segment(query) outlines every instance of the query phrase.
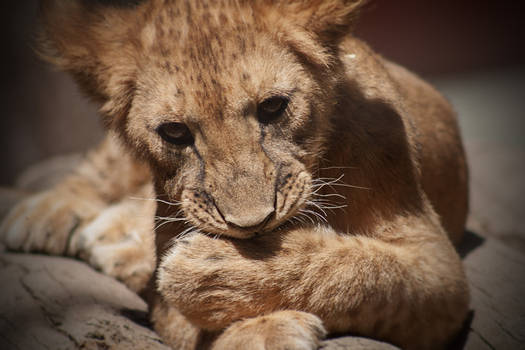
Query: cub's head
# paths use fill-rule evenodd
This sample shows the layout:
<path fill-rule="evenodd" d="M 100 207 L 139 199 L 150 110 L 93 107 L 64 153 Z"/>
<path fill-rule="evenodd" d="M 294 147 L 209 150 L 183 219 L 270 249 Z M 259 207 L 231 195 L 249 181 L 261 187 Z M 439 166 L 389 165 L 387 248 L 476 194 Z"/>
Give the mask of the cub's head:
<path fill-rule="evenodd" d="M 334 107 L 335 88 L 342 75 L 337 53 L 338 44 L 350 28 L 356 11 L 363 2 L 347 0 L 260 1 L 234 0 L 209 1 L 201 0 L 88 1 L 78 0 L 43 0 L 41 10 L 41 54 L 73 75 L 90 96 L 102 103 L 101 111 L 109 128 L 114 129 L 136 153 L 151 163 L 158 195 L 165 200 L 180 203 L 183 216 L 194 226 L 204 231 L 243 238 L 275 228 L 297 213 L 307 203 L 312 191 L 312 173 L 325 150 L 331 127 L 330 117 Z"/>

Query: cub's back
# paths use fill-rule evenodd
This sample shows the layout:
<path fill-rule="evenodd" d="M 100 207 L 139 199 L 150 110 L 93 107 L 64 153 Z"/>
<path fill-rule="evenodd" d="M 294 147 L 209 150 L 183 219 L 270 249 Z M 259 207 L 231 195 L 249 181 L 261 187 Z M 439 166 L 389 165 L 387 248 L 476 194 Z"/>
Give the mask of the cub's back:
<path fill-rule="evenodd" d="M 364 91 L 363 95 L 373 98 L 380 98 L 392 104 L 402 117 L 408 138 L 411 139 L 412 153 L 419 166 L 419 180 L 425 193 L 431 202 L 451 240 L 456 244 L 460 241 L 464 230 L 468 209 L 468 172 L 464 150 L 455 113 L 446 99 L 430 85 L 406 69 L 375 54 L 362 42 L 354 38 L 348 38 L 341 46 L 343 59 L 349 79 L 356 82 Z"/>

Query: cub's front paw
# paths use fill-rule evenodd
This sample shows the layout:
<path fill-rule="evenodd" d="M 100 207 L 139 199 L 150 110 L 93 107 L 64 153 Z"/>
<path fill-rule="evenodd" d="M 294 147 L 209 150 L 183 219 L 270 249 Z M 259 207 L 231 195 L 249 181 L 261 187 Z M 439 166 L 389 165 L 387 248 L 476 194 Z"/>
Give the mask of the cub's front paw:
<path fill-rule="evenodd" d="M 68 251 L 69 242 L 74 232 L 84 223 L 96 216 L 103 209 L 103 202 L 95 200 L 85 200 L 74 194 L 63 190 L 53 189 L 34 195 L 23 200 L 14 207 L 5 218 L 0 227 L 0 239 L 7 248 L 13 250 L 20 250 L 28 252 L 42 252 L 52 254 L 73 254 L 76 252 Z"/>
<path fill-rule="evenodd" d="M 241 349 L 280 350 L 304 350 L 317 349 L 321 341 L 326 335 L 322 322 L 319 318 L 312 314 L 296 311 L 279 311 L 267 315 L 241 321 L 235 323 L 225 330 L 212 345 L 212 350 Z"/>
<path fill-rule="evenodd" d="M 144 287 L 152 275 L 155 265 L 154 226 L 153 221 L 155 206 L 152 202 L 129 199 L 113 205 L 102 211 L 96 218 L 80 229 L 73 239 L 71 245 L 77 248 L 79 257 L 86 261 L 92 266 L 106 274 L 124 282 L 131 290 L 138 291 Z"/>
<path fill-rule="evenodd" d="M 245 251 L 237 249 L 238 241 L 219 238 L 215 239 L 201 234 L 194 234 L 183 239 L 176 241 L 173 247 L 166 252 L 159 267 L 158 278 L 158 290 L 170 306 L 176 308 L 194 324 L 199 327 L 208 330 L 220 330 L 241 319 L 258 315 L 267 310 L 273 311 L 278 300 L 271 291 L 273 286 L 269 281 L 266 263 L 263 259 L 257 259 L 244 255 Z"/>

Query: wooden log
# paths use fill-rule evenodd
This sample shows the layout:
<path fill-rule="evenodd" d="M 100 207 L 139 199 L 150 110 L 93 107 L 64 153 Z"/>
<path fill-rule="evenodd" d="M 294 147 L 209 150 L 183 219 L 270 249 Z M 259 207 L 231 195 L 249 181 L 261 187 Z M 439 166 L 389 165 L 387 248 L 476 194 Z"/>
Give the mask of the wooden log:
<path fill-rule="evenodd" d="M 164 350 L 169 349 L 151 329 L 147 328 L 146 304 L 135 294 L 114 279 L 98 273 L 85 264 L 72 259 L 24 254 L 0 254 L 0 349 L 8 350 L 24 349 L 141 349 Z"/>
<path fill-rule="evenodd" d="M 0 257 L 0 349 L 6 350 L 61 349 L 128 349 L 169 350 L 149 327 L 146 312 L 147 306 L 139 297 L 117 281 L 107 276 L 100 274 L 84 263 L 67 258 L 25 254 L 2 253 Z M 385 343 L 358 337 L 342 337 L 337 339 L 324 341 L 322 345 L 323 350 L 361 349 L 396 350 L 397 348 Z"/>
<path fill-rule="evenodd" d="M 477 239 L 479 246 L 466 255 L 464 262 L 471 290 L 471 307 L 473 311 L 473 318 L 469 327 L 470 331 L 464 349 L 468 350 L 501 349 L 508 350 L 525 349 L 525 303 L 523 299 L 525 295 L 525 256 L 517 250 L 508 247 L 496 239 L 484 239 L 480 236 L 468 233 L 465 240 L 464 246 Z"/>

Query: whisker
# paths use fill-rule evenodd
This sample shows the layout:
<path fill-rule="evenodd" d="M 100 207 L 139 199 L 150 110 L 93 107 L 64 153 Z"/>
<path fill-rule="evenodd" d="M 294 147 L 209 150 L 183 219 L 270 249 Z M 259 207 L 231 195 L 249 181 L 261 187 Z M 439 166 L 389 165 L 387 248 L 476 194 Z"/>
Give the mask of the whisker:
<path fill-rule="evenodd" d="M 313 180 L 316 180 L 327 181 L 336 180 L 338 181 L 344 177 L 344 174 L 342 174 L 336 178 L 330 177 L 318 177 Z"/>
<path fill-rule="evenodd" d="M 329 166 L 331 167 L 327 167 L 319 168 L 319 170 L 323 170 L 340 169 L 358 169 L 358 167 L 350 166 Z"/>
<path fill-rule="evenodd" d="M 338 186 L 352 188 L 367 190 L 371 190 L 371 188 L 361 186 L 345 184 L 337 183 L 332 183 L 334 184 L 330 184 L 330 186 Z"/>
<path fill-rule="evenodd" d="M 311 186 L 314 188 L 319 187 L 315 192 L 321 188 L 334 184 L 340 181 L 344 176 L 344 173 L 337 178 L 318 178 L 312 181 L 314 184 Z"/>
<path fill-rule="evenodd" d="M 170 206 L 175 206 L 180 205 L 184 202 L 179 201 L 171 202 L 164 200 L 156 198 L 148 198 L 134 197 L 130 197 L 128 198 L 134 200 L 153 201 L 158 202 L 169 205 Z"/>
<path fill-rule="evenodd" d="M 303 218 L 298 216 L 295 216 L 290 219 L 293 220 L 291 219 L 295 220 L 304 225 L 306 224 L 306 222 Z"/>
<path fill-rule="evenodd" d="M 304 213 L 312 214 L 313 215 L 317 217 L 324 222 L 327 223 L 327 222 L 326 218 L 317 212 L 313 211 L 314 210 L 304 209 L 299 210 Z"/>
<path fill-rule="evenodd" d="M 345 200 L 346 200 L 346 197 L 344 195 L 336 194 L 320 194 L 312 192 L 310 195 L 311 196 L 319 197 L 323 198 L 334 197 L 339 198 Z"/>
<path fill-rule="evenodd" d="M 321 205 L 321 206 L 323 209 L 332 210 L 346 208 L 349 206 L 345 204 L 346 205 Z"/>
<path fill-rule="evenodd" d="M 191 226 L 189 227 L 178 234 L 176 237 L 177 240 L 185 238 L 187 235 L 194 231 L 199 231 L 193 226 Z"/>
<path fill-rule="evenodd" d="M 154 218 L 158 220 L 171 221 L 169 222 L 180 221 L 184 221 L 188 219 L 184 217 L 175 217 L 177 216 L 169 217 L 155 216 Z"/>
<path fill-rule="evenodd" d="M 323 205 L 341 205 L 345 203 L 347 202 L 338 202 L 326 199 L 320 198 L 311 198 L 310 201 Z"/>
<path fill-rule="evenodd" d="M 313 201 L 307 201 L 307 204 L 315 207 L 321 211 L 323 214 L 325 218 L 327 215 L 327 214 L 321 206 L 317 203 Z"/>
<path fill-rule="evenodd" d="M 174 216 L 170 216 L 166 217 L 162 216 L 154 216 L 155 221 L 159 223 L 155 226 L 155 230 L 156 230 L 165 225 L 168 223 L 177 222 L 183 222 L 186 224 L 190 223 L 189 222 L 188 218 L 184 216 L 182 217 L 178 217 L 183 213 L 183 209 L 181 207 Z"/>
<path fill-rule="evenodd" d="M 168 220 L 161 222 L 153 228 L 156 230 L 157 230 L 163 226 L 172 222 L 173 221 L 169 221 Z M 185 224 L 189 223 L 189 221 L 185 221 Z"/>
<path fill-rule="evenodd" d="M 307 219 L 311 221 L 310 222 L 314 225 L 315 225 L 315 220 L 305 213 L 301 212 L 299 213 L 298 214 L 298 215 Z"/>
<path fill-rule="evenodd" d="M 344 183 L 339 183 L 339 181 L 341 181 L 344 176 L 344 173 L 337 178 L 319 178 L 312 180 L 312 183 L 314 183 L 311 187 L 315 189 L 313 192 L 315 194 L 322 188 L 326 186 L 338 186 L 352 188 L 367 190 L 371 189 L 363 186 L 351 185 Z"/>

